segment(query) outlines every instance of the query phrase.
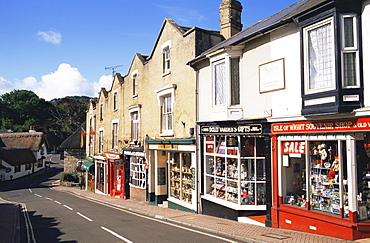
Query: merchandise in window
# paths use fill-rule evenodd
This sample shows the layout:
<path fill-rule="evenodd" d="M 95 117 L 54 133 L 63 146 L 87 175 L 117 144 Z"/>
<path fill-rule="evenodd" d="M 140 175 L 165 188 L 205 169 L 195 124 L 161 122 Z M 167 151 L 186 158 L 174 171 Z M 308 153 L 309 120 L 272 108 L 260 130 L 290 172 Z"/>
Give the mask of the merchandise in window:
<path fill-rule="evenodd" d="M 347 174 L 346 151 L 346 145 L 345 141 L 308 141 L 307 144 L 303 141 L 291 141 L 282 143 L 282 163 L 284 168 L 282 175 L 285 186 L 285 192 L 284 203 L 300 207 L 305 208 L 309 205 L 310 210 L 319 211 L 344 217 L 348 217 L 348 187 Z M 307 164 L 310 168 L 305 168 Z M 343 210 L 343 215 L 340 214 Z"/>
<path fill-rule="evenodd" d="M 266 201 L 265 197 L 266 191 L 266 179 L 265 156 L 263 152 L 264 146 L 263 138 L 235 136 L 217 136 L 209 135 L 205 137 L 205 184 L 206 194 L 238 205 L 265 205 Z"/>
<path fill-rule="evenodd" d="M 170 166 L 170 196 L 172 197 L 188 203 L 192 203 L 193 178 L 193 171 L 191 165 L 191 153 L 171 153 Z"/>
<path fill-rule="evenodd" d="M 368 220 L 370 217 L 370 133 L 364 133 L 364 140 L 357 141 L 357 149 L 356 147 L 358 157 L 357 164 L 357 171 L 358 191 L 357 196 L 358 202 L 359 220 Z"/>

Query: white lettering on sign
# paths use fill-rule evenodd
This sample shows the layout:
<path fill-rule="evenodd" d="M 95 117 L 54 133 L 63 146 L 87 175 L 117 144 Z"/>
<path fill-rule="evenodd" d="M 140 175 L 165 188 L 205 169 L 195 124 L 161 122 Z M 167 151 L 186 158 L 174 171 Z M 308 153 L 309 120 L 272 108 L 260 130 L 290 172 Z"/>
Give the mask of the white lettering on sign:
<path fill-rule="evenodd" d="M 282 152 L 285 154 L 305 154 L 306 150 L 305 142 L 302 142 L 295 141 L 291 142 L 283 142 Z"/>

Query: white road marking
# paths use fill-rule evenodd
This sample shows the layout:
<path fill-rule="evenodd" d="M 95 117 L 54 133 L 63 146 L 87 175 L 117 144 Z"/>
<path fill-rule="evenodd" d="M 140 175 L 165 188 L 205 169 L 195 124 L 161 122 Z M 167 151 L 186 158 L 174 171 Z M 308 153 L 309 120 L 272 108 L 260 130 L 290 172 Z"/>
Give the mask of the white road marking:
<path fill-rule="evenodd" d="M 58 204 L 62 204 L 60 202 L 55 200 L 54 202 Z"/>
<path fill-rule="evenodd" d="M 24 216 L 25 223 L 27 231 L 27 243 L 31 243 L 32 242 L 36 243 L 36 239 L 35 239 L 32 225 L 31 221 L 29 217 L 27 209 L 25 204 L 22 203 L 22 212 Z"/>
<path fill-rule="evenodd" d="M 74 209 L 66 205 L 62 205 L 65 207 L 70 210 L 72 210 Z"/>
<path fill-rule="evenodd" d="M 102 229 L 106 231 L 120 239 L 128 243 L 133 243 L 133 242 L 116 233 L 115 232 L 108 229 L 104 227 L 101 227 Z"/>
<path fill-rule="evenodd" d="M 78 212 L 77 213 L 77 214 L 89 221 L 92 222 L 90 221 L 94 221 L 93 220 L 82 214 Z"/>
<path fill-rule="evenodd" d="M 30 188 L 28 189 L 31 194 L 32 192 L 32 190 Z"/>
<path fill-rule="evenodd" d="M 46 197 L 45 197 L 45 199 L 53 201 L 51 200 L 53 199 Z"/>
<path fill-rule="evenodd" d="M 33 194 L 38 197 L 42 197 L 42 196 L 38 194 Z"/>

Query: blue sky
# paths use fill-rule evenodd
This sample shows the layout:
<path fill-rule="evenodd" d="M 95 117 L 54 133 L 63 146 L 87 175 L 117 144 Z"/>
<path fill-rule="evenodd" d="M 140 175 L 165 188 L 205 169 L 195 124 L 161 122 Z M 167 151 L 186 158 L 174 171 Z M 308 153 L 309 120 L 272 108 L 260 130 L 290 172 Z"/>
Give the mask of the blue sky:
<path fill-rule="evenodd" d="M 206 29 L 213 30 L 219 30 L 219 6 L 222 0 L 137 0 L 131 1 L 123 0 L 0 0 L 0 95 L 15 89 L 25 89 L 34 91 L 38 96 L 47 100 L 64 97 L 70 95 L 83 95 L 96 97 L 101 87 L 109 89 L 112 80 L 111 71 L 104 68 L 123 65 L 117 69 L 123 76 L 127 73 L 134 54 L 139 53 L 147 56 L 151 52 L 161 26 L 165 17 L 172 18 L 178 25 L 191 27 L 195 26 Z M 240 0 L 243 7 L 242 17 L 243 29 L 286 8 L 299 0 Z"/>

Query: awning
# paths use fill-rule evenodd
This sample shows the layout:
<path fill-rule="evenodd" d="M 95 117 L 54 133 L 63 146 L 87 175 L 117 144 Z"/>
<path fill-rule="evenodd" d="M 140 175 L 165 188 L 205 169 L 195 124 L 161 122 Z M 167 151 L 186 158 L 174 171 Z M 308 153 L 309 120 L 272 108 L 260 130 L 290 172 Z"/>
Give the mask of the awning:
<path fill-rule="evenodd" d="M 82 169 L 86 171 L 90 172 L 94 170 L 94 163 L 87 161 L 83 161 L 82 165 L 81 166 Z"/>

